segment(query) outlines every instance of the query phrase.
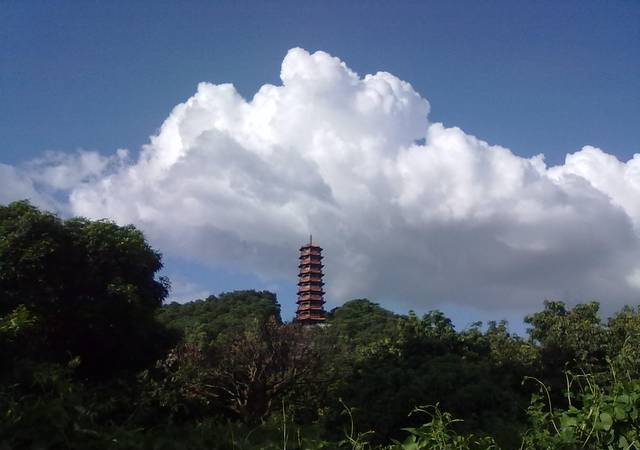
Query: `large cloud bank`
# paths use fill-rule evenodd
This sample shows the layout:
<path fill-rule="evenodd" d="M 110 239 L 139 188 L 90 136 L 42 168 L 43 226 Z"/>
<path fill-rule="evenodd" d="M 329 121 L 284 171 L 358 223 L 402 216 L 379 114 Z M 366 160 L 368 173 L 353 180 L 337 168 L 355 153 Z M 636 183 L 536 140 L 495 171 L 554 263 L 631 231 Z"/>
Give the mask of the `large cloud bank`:
<path fill-rule="evenodd" d="M 623 303 L 637 303 L 640 295 L 640 153 L 626 163 L 599 149 L 588 146 L 567 156 L 565 165 L 547 168 L 541 155 L 528 159 L 464 133 L 461 129 L 428 122 L 429 103 L 407 83 L 386 72 L 360 77 L 339 60 L 325 53 L 291 49 L 281 65 L 282 86 L 264 85 L 250 102 L 241 97 L 231 84 L 200 83 L 194 96 L 175 107 L 158 132 L 142 150 L 137 161 L 130 161 L 123 150 L 110 159 L 84 153 L 68 158 L 57 154 L 22 169 L 22 176 L 9 166 L 2 166 L 17 193 L 51 189 L 65 193 L 70 212 L 94 218 L 106 217 L 142 227 L 161 250 L 221 266 L 244 267 L 267 278 L 294 280 L 297 248 L 311 234 L 325 248 L 328 296 L 335 304 L 352 297 L 369 296 L 400 308 L 429 308 L 446 301 L 488 309 L 525 310 L 538 307 L 542 299 L 552 297 L 572 301 L 596 298 L 616 307 Z"/>

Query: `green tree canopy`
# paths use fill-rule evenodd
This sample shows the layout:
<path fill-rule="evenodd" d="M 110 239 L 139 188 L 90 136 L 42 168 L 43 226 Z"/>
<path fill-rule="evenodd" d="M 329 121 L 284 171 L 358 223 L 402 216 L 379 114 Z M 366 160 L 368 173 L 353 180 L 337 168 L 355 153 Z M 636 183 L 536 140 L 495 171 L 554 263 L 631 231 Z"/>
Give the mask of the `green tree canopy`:
<path fill-rule="evenodd" d="M 351 342 L 355 344 L 369 342 L 389 336 L 395 330 L 398 316 L 390 311 L 367 299 L 355 299 L 347 302 L 342 305 L 330 311 L 328 315 L 328 321 L 334 333 L 340 336 L 343 340 Z"/>
<path fill-rule="evenodd" d="M 20 307 L 26 308 L 42 326 L 39 330 L 45 344 L 39 348 L 40 357 L 56 360 L 63 360 L 78 356 L 85 374 L 103 376 L 118 370 L 140 367 L 157 355 L 151 350 L 158 347 L 161 331 L 154 318 L 154 312 L 162 303 L 168 292 L 168 280 L 155 276 L 162 267 L 161 255 L 147 243 L 142 233 L 133 226 L 120 226 L 106 220 L 92 221 L 82 218 L 63 220 L 53 214 L 41 211 L 24 200 L 0 207 L 0 315 L 8 314 Z"/>
<path fill-rule="evenodd" d="M 174 302 L 161 308 L 157 314 L 159 321 L 168 327 L 182 334 L 186 342 L 201 345 L 223 338 L 227 335 L 238 333 L 250 326 L 256 321 L 263 322 L 270 317 L 274 317 L 277 323 L 281 323 L 280 308 L 275 294 L 267 291 L 244 290 L 224 293 L 217 296 L 212 295 L 203 300 L 201 299 L 182 304 Z"/>

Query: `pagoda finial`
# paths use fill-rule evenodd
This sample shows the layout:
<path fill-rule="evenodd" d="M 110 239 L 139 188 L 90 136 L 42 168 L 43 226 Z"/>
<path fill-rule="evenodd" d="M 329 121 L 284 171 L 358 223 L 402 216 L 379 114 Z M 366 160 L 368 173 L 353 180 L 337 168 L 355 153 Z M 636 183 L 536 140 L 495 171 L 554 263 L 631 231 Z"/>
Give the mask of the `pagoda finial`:
<path fill-rule="evenodd" d="M 309 244 L 311 245 L 312 243 L 312 234 L 310 234 Z"/>

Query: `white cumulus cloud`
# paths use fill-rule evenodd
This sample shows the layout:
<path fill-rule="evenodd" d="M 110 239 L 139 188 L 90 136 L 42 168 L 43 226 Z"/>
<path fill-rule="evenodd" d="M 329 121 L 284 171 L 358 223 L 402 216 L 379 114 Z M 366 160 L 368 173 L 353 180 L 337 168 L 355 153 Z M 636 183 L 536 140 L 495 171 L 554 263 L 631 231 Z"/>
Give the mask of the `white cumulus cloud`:
<path fill-rule="evenodd" d="M 311 234 L 325 248 L 328 299 L 335 304 L 352 297 L 368 296 L 400 308 L 430 308 L 447 301 L 482 308 L 521 311 L 539 307 L 542 298 L 553 297 L 572 301 L 599 298 L 614 307 L 640 299 L 640 154 L 626 162 L 589 145 L 567 157 L 564 165 L 547 168 L 542 155 L 523 159 L 504 147 L 489 144 L 460 130 L 428 122 L 429 104 L 411 85 L 386 72 L 360 77 L 343 62 L 323 52 L 310 53 L 298 48 L 289 51 L 282 64 L 280 86 L 263 85 L 251 100 L 243 99 L 231 84 L 200 83 L 194 96 L 176 106 L 134 163 L 122 155 L 107 159 L 86 155 L 67 159 L 59 155 L 53 164 L 34 163 L 25 169 L 33 182 L 68 191 L 68 207 L 75 214 L 96 218 L 107 217 L 142 227 L 161 250 L 199 260 L 215 266 L 244 267 L 267 278 L 294 279 L 298 246 Z"/>

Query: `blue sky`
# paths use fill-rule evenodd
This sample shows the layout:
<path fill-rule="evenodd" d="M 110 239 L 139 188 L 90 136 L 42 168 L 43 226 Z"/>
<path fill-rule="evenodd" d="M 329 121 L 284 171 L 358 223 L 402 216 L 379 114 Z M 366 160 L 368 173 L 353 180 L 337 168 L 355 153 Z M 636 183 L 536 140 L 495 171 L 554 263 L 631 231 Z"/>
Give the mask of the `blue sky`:
<path fill-rule="evenodd" d="M 280 66 L 290 47 L 301 47 L 311 52 L 322 50 L 340 59 L 361 76 L 383 70 L 409 83 L 430 105 L 429 121 L 462 128 L 465 133 L 508 148 L 516 155 L 527 158 L 543 152 L 548 166 L 563 164 L 565 156 L 591 144 L 625 163 L 639 152 L 640 82 L 640 3 L 633 1 L 601 2 L 578 1 L 554 2 L 495 1 L 485 2 L 271 2 L 4 2 L 0 12 L 0 163 L 18 167 L 50 150 L 71 154 L 80 148 L 109 155 L 119 148 L 128 148 L 133 159 L 175 106 L 193 95 L 199 82 L 232 83 L 243 97 L 249 100 L 264 83 L 279 85 Z M 202 265 L 202 258 L 172 250 L 166 260 L 168 273 L 174 274 L 181 286 L 197 286 L 191 292 L 215 292 L 235 288 L 268 287 L 278 291 L 286 315 L 290 313 L 294 289 L 280 277 L 272 278 L 217 261 Z M 473 309 L 472 303 L 442 304 L 462 326 L 478 318 L 499 318 L 500 310 Z M 406 304 L 390 302 L 389 307 L 406 312 Z M 433 306 L 413 303 L 408 306 L 425 310 Z M 512 320 L 523 310 L 503 315 Z"/>

